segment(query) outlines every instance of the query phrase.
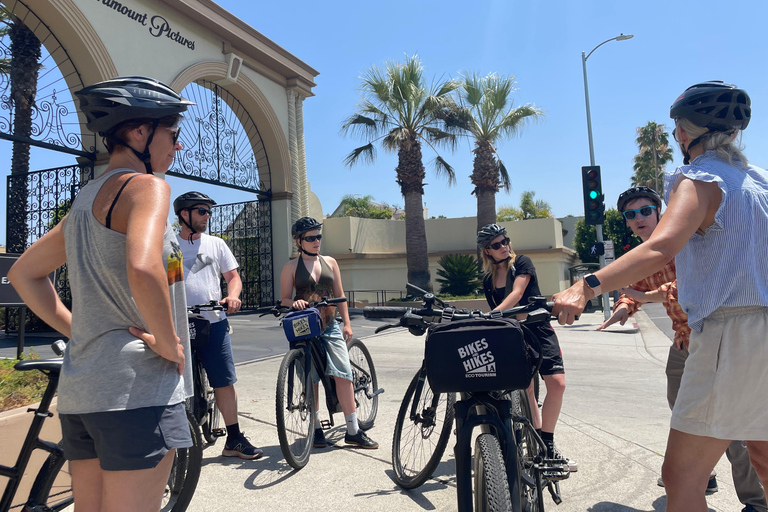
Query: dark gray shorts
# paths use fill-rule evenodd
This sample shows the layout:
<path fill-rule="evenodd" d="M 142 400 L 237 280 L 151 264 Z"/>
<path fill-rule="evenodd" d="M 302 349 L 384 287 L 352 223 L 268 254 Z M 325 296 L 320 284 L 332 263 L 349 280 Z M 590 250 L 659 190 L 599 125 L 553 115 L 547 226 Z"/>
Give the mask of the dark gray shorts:
<path fill-rule="evenodd" d="M 64 456 L 68 460 L 82 460 L 99 458 L 101 469 L 111 471 L 148 469 L 156 467 L 170 449 L 192 447 L 191 435 L 184 402 L 169 406 L 158 406 L 116 411 L 81 414 L 59 414 L 62 427 Z"/>

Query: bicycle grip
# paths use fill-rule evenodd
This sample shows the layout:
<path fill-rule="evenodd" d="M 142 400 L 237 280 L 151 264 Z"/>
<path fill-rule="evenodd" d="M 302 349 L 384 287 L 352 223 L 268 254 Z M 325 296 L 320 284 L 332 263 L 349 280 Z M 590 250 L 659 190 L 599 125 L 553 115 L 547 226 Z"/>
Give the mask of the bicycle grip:
<path fill-rule="evenodd" d="M 405 307 L 383 306 L 368 306 L 363 309 L 364 316 L 367 318 L 400 318 L 410 309 Z"/>

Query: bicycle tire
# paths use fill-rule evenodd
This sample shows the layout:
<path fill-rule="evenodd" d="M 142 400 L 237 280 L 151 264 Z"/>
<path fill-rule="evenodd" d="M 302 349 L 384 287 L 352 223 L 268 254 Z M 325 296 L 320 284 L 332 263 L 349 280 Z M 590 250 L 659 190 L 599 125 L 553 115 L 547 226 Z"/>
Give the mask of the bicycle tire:
<path fill-rule="evenodd" d="M 206 396 L 207 410 L 205 414 L 205 420 L 201 426 L 202 434 L 207 444 L 215 444 L 218 437 L 221 437 L 221 434 L 217 433 L 221 427 L 219 426 L 221 417 L 215 398 L 215 390 L 211 387 L 206 373 L 201 363 L 198 363 L 199 367 L 201 387 Z"/>
<path fill-rule="evenodd" d="M 541 475 L 534 467 L 534 460 L 538 453 L 539 448 L 531 432 L 531 428 L 519 423 L 514 423 L 514 430 L 518 451 L 518 461 L 520 480 L 521 508 L 527 512 L 543 512 L 544 508 Z M 531 408 L 527 390 L 517 390 L 512 393 L 512 401 L 513 413 L 531 419 Z"/>
<path fill-rule="evenodd" d="M 57 451 L 50 454 L 39 471 L 31 488 L 26 506 L 31 510 L 41 509 L 54 512 L 63 510 L 75 503 L 72 492 L 71 477 L 69 470 L 69 465 L 65 465 L 66 459 L 61 451 L 62 443 L 59 442 Z"/>
<path fill-rule="evenodd" d="M 203 442 L 200 431 L 200 427 L 191 412 L 187 410 L 187 417 L 193 444 L 188 448 L 176 449 L 173 466 L 171 470 L 161 503 L 161 512 L 184 512 L 188 507 L 194 495 L 201 471 L 203 448 Z"/>
<path fill-rule="evenodd" d="M 378 388 L 377 378 L 372 358 L 368 349 L 360 339 L 353 339 L 348 345 L 348 351 L 353 377 L 352 381 L 353 385 L 356 410 L 359 428 L 366 431 L 373 427 L 378 408 L 378 395 L 368 398 L 368 394 L 373 394 Z"/>
<path fill-rule="evenodd" d="M 315 410 L 314 406 L 315 400 L 310 371 L 305 372 L 303 367 L 304 351 L 300 349 L 289 350 L 283 358 L 279 371 L 276 392 L 276 421 L 280 446 L 283 456 L 290 466 L 296 469 L 302 469 L 308 462 L 314 439 Z"/>
<path fill-rule="evenodd" d="M 512 504 L 503 455 L 498 440 L 492 433 L 482 433 L 476 438 L 474 456 L 474 498 L 475 504 L 474 511 L 479 512 L 512 512 Z"/>
<path fill-rule="evenodd" d="M 435 407 L 433 399 L 434 395 L 425 376 L 421 396 L 414 397 L 421 372 L 421 369 L 413 378 L 406 392 L 400 407 L 396 421 L 392 446 L 392 460 L 395 482 L 402 488 L 410 489 L 418 487 L 431 477 L 440 462 L 450 437 L 455 413 L 454 405 L 456 398 L 454 393 L 439 393 Z M 411 418 L 411 411 L 415 399 L 417 403 L 417 418 Z"/>

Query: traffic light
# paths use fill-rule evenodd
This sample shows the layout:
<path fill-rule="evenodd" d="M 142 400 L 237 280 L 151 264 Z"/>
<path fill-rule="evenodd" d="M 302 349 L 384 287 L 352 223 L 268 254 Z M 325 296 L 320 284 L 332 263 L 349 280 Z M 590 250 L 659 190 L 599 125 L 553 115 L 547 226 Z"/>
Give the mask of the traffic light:
<path fill-rule="evenodd" d="M 582 175 L 585 213 L 585 223 L 588 225 L 601 225 L 605 220 L 605 211 L 604 196 L 602 190 L 600 166 L 584 166 L 582 169 Z"/>

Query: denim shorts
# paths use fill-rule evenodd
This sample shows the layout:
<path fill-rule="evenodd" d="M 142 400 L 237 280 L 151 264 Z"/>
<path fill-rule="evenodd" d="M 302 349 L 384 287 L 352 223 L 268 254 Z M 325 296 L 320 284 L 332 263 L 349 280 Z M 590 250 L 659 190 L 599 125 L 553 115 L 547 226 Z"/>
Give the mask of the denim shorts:
<path fill-rule="evenodd" d="M 192 440 L 184 402 L 174 405 L 148 407 L 118 411 L 101 412 L 82 414 L 60 414 L 63 438 L 63 449 L 66 460 L 82 460 L 98 458 L 102 469 L 108 471 L 135 470 L 155 468 L 170 449 L 192 447 Z"/>
<path fill-rule="evenodd" d="M 219 322 L 212 323 L 208 343 L 203 347 L 196 350 L 197 356 L 202 363 L 207 375 L 212 388 L 222 388 L 232 385 L 237 381 L 229 332 L 229 325 L 226 319 Z"/>
<path fill-rule="evenodd" d="M 326 369 L 325 374 L 332 377 L 337 377 L 352 381 L 353 377 L 349 357 L 348 349 L 338 322 L 332 321 L 321 335 L 321 339 L 323 340 L 326 354 Z M 312 377 L 312 382 L 316 384 L 321 380 L 313 364 Z M 299 364 L 300 369 L 303 367 Z"/>

